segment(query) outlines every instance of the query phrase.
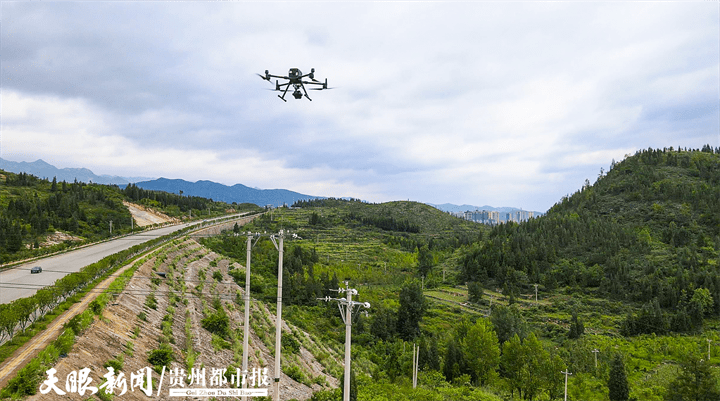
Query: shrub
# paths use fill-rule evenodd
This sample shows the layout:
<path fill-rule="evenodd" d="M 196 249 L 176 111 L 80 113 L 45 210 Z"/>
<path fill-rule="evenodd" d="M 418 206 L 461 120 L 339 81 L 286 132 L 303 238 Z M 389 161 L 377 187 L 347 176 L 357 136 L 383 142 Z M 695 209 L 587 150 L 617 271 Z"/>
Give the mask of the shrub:
<path fill-rule="evenodd" d="M 306 382 L 306 378 L 301 368 L 296 365 L 291 365 L 284 369 L 284 373 L 297 382 L 302 383 Z"/>
<path fill-rule="evenodd" d="M 212 277 L 219 282 L 221 282 L 223 279 L 222 273 L 218 270 L 215 270 L 213 273 Z"/>
<path fill-rule="evenodd" d="M 223 309 L 221 309 L 216 312 L 203 319 L 201 322 L 202 327 L 210 332 L 219 336 L 223 338 L 227 338 L 229 334 L 229 319 Z"/>
<path fill-rule="evenodd" d="M 173 359 L 173 354 L 172 350 L 169 345 L 163 344 L 159 349 L 153 350 L 149 353 L 148 357 L 148 361 L 154 366 L 165 366 L 169 364 Z"/>
<path fill-rule="evenodd" d="M 282 350 L 286 351 L 286 352 L 291 354 L 295 354 L 299 353 L 300 348 L 300 344 L 298 342 L 293 336 L 289 335 L 281 336 L 281 344 Z"/>
<path fill-rule="evenodd" d="M 231 343 L 225 340 L 219 336 L 213 333 L 211 343 L 213 347 L 216 352 L 222 349 L 230 349 L 232 345 Z"/>
<path fill-rule="evenodd" d="M 157 309 L 157 300 L 154 295 L 155 294 L 151 294 L 147 296 L 146 299 L 145 305 L 152 309 Z"/>
<path fill-rule="evenodd" d="M 122 370 L 124 359 L 124 358 L 122 354 L 117 357 L 117 358 L 109 360 L 103 365 L 105 368 L 112 367 L 114 370 L 116 374 Z"/>

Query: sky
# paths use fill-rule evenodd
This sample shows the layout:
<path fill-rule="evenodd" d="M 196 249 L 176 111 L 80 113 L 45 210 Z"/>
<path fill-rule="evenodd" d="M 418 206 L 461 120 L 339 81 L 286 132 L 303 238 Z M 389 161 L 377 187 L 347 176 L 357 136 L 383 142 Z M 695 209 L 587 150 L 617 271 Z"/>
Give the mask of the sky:
<path fill-rule="evenodd" d="M 99 174 L 204 180 L 262 188 L 283 188 L 315 196 L 352 197 L 378 203 L 395 200 L 514 207 L 542 212 L 607 169 L 612 162 L 646 148 L 720 146 L 720 2 L 182 2 L 4 2 L 0 3 L 0 157 L 13 161 L 45 161 L 58 167 L 85 167 Z M 308 92 L 313 101 L 286 96 L 284 103 L 257 74 L 287 75 L 290 67 L 310 72 L 334 89 Z"/>

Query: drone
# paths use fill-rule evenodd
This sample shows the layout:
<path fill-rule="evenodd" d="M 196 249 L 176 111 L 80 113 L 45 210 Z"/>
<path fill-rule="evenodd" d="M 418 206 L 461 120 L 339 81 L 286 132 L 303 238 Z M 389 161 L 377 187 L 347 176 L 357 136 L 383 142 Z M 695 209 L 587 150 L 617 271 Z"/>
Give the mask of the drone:
<path fill-rule="evenodd" d="M 288 73 L 288 76 L 283 76 L 271 75 L 268 70 L 265 71 L 265 75 L 257 74 L 261 78 L 270 82 L 271 78 L 277 78 L 287 80 L 289 81 L 280 85 L 277 79 L 274 91 L 283 91 L 282 95 L 278 95 L 279 98 L 286 102 L 285 96 L 292 84 L 294 90 L 293 95 L 295 99 L 301 99 L 304 95 L 308 100 L 313 101 L 308 95 L 304 85 L 319 85 L 322 87 L 313 87 L 308 89 L 315 90 L 334 89 L 327 87 L 327 78 L 324 83 L 323 83 L 314 79 L 315 68 L 312 68 L 310 73 L 303 75 L 301 70 L 297 68 L 291 68 Z M 312 81 L 304 81 L 305 76 Z"/>

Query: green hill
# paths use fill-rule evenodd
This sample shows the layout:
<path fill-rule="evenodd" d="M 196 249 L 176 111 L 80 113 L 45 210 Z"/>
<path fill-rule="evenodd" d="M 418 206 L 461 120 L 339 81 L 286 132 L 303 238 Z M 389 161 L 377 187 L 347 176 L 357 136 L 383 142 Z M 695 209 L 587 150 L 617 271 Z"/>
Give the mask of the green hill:
<path fill-rule="evenodd" d="M 110 221 L 112 221 L 112 235 L 127 234 L 133 229 L 129 210 L 122 204 L 123 200 L 145 204 L 172 216 L 179 217 L 192 211 L 194 216 L 223 215 L 231 206 L 224 203 L 196 197 L 187 197 L 155 191 L 143 190 L 131 185 L 122 190 L 116 186 L 76 182 L 70 183 L 44 180 L 25 173 L 14 174 L 0 170 L 0 263 L 16 260 L 56 251 L 75 244 L 95 241 L 110 237 Z M 57 231 L 67 234 L 76 239 L 51 246 L 42 246 L 47 237 Z"/>
<path fill-rule="evenodd" d="M 648 308 L 656 310 L 658 306 L 674 312 L 695 316 L 695 322 L 668 320 L 665 325 L 628 328 L 631 332 L 647 332 L 686 331 L 696 329 L 702 317 L 720 313 L 720 272 L 718 262 L 720 247 L 720 153 L 707 146 L 702 150 L 679 151 L 671 149 L 641 151 L 618 163 L 613 163 L 607 174 L 602 173 L 595 184 L 585 186 L 571 196 L 565 197 L 550 209 L 546 215 L 521 225 L 512 224 L 499 226 L 491 231 L 486 242 L 476 245 L 462 261 L 462 279 L 490 283 L 516 291 L 538 282 L 548 290 L 567 286 L 618 299 L 647 303 Z M 703 289 L 712 297 L 701 311 L 693 310 L 692 299 L 697 289 Z"/>

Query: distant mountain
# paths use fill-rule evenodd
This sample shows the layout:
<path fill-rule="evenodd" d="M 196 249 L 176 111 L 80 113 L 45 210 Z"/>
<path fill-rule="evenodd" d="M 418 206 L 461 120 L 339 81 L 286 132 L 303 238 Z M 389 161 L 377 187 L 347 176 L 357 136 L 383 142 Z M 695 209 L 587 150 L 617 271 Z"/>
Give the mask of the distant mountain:
<path fill-rule="evenodd" d="M 182 194 L 188 196 L 198 196 L 228 203 L 253 203 L 260 206 L 271 205 L 276 206 L 280 206 L 284 204 L 291 205 L 298 200 L 316 199 L 321 197 L 302 194 L 284 189 L 259 189 L 251 188 L 241 184 L 236 184 L 232 186 L 228 186 L 214 182 L 204 180 L 195 182 L 191 182 L 179 179 L 160 178 L 155 180 L 138 182 L 134 184 L 142 189 L 162 191 L 179 194 L 181 190 Z"/>
<path fill-rule="evenodd" d="M 40 178 L 46 178 L 50 180 L 56 177 L 58 182 L 64 181 L 69 182 L 77 181 L 86 183 L 91 182 L 100 184 L 117 185 L 124 185 L 133 182 L 150 180 L 150 177 L 125 177 L 105 175 L 96 175 L 91 170 L 84 168 L 67 168 L 59 169 L 52 165 L 40 159 L 34 162 L 14 162 L 0 158 L 0 169 L 10 172 L 17 173 L 25 172 L 36 176 Z"/>
<path fill-rule="evenodd" d="M 460 212 L 480 210 L 493 211 L 497 211 L 501 213 L 513 213 L 517 211 L 524 210 L 519 208 L 509 207 L 494 207 L 486 205 L 484 206 L 476 206 L 464 204 L 462 205 L 457 205 L 448 203 L 442 204 L 434 204 L 428 203 L 428 205 L 432 206 L 440 210 L 448 212 Z M 538 216 L 544 214 L 544 212 L 533 211 L 534 216 Z"/>

